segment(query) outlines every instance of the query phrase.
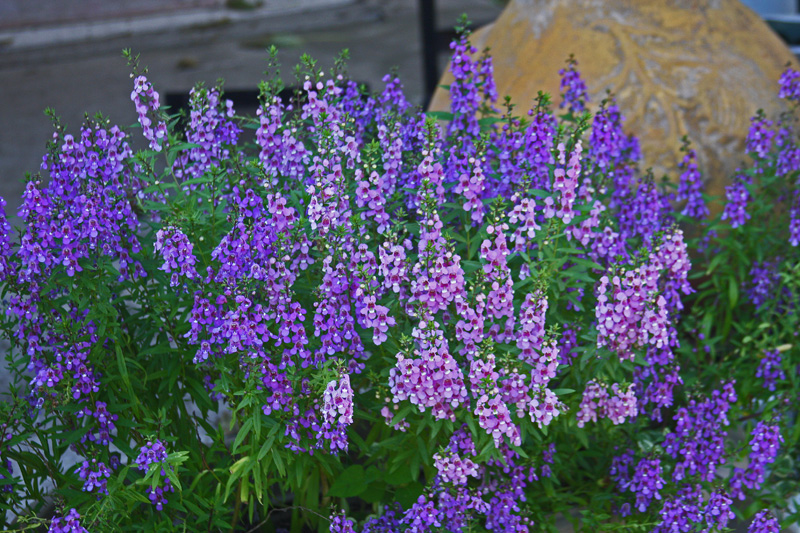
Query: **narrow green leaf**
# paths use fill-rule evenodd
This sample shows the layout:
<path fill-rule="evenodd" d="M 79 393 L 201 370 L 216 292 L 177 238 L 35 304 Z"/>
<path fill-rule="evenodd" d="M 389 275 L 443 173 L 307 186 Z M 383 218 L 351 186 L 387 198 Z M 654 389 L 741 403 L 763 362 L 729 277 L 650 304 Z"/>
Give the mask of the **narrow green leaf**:
<path fill-rule="evenodd" d="M 232 453 L 237 454 L 240 446 L 250 432 L 253 427 L 253 418 L 251 417 L 246 420 L 240 429 L 234 441 L 232 448 Z"/>

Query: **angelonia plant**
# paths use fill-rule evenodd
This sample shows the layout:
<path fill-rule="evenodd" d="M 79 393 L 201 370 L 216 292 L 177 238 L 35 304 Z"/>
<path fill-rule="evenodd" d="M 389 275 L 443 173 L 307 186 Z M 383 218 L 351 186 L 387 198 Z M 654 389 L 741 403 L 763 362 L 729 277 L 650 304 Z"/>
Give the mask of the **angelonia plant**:
<path fill-rule="evenodd" d="M 451 111 L 424 113 L 406 100 L 399 80 L 390 74 L 374 95 L 347 78 L 343 59 L 328 74 L 304 56 L 295 92 L 283 90 L 273 48 L 256 117 L 239 117 L 221 87 L 195 86 L 187 112 L 164 109 L 146 71 L 129 52 L 138 125 L 121 129 L 99 115 L 72 132 L 57 122 L 39 173 L 29 176 L 15 226 L 0 216 L 0 275 L 7 365 L 15 381 L 0 405 L 0 506 L 7 529 L 61 532 L 139 531 L 522 532 L 565 530 L 683 532 L 728 530 L 738 523 L 752 532 L 773 532 L 800 520 L 797 405 L 800 391 L 797 306 L 800 295 L 800 149 L 797 132 L 800 74 L 788 68 L 777 87 L 786 104 L 780 118 L 755 113 L 741 168 L 719 200 L 705 194 L 697 155 L 688 139 L 672 185 L 642 168 L 638 141 L 623 130 L 623 114 L 611 94 L 591 108 L 574 56 L 561 72 L 560 104 L 541 92 L 528 111 L 498 100 L 490 55 L 476 51 L 463 29 L 452 45 Z"/>

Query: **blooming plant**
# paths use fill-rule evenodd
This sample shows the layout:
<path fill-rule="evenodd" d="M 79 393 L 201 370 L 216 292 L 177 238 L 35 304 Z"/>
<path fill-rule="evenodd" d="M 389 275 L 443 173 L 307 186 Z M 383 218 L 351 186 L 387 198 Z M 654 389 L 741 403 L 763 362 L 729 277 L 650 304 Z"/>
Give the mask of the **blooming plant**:
<path fill-rule="evenodd" d="M 621 529 L 668 531 L 724 530 L 737 520 L 752 521 L 751 531 L 775 531 L 800 517 L 786 502 L 797 490 L 797 370 L 798 232 L 798 152 L 792 108 L 775 123 L 757 113 L 746 145 L 754 163 L 732 182 L 723 214 L 710 220 L 696 155 L 688 143 L 676 195 L 639 167 L 642 154 L 611 94 L 590 114 L 583 110 L 589 100 L 573 57 L 562 72 L 563 112 L 544 94 L 521 116 L 508 100 L 498 105 L 490 55 L 477 53 L 463 31 L 453 44 L 451 112 L 424 114 L 406 102 L 399 80 L 387 75 L 382 93 L 369 94 L 346 77 L 340 60 L 329 75 L 304 57 L 299 89 L 286 99 L 277 73 L 261 86 L 261 105 L 255 118 L 239 117 L 220 87 L 194 87 L 184 120 L 160 107 L 158 95 L 134 57 L 134 102 L 147 146 L 101 117 L 90 118 L 76 134 L 56 124 L 40 173 L 28 178 L 16 229 L 0 216 L 0 278 L 6 313 L 2 329 L 12 346 L 5 358 L 16 380 L 0 409 L 0 506 L 10 527 L 49 527 L 49 531 L 533 531 L 553 529 L 561 516 L 586 531 Z M 800 100 L 795 72 L 788 70 L 780 94 L 791 102 Z"/>

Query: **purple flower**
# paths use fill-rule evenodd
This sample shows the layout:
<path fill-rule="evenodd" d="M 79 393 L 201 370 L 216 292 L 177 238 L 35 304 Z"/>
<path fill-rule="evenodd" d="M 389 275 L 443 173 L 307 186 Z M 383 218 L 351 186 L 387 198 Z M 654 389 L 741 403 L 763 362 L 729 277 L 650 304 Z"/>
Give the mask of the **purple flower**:
<path fill-rule="evenodd" d="M 104 402 L 96 401 L 94 411 L 88 407 L 85 407 L 76 414 L 77 418 L 84 418 L 93 422 L 95 427 L 82 438 L 82 442 L 89 441 L 105 446 L 109 446 L 111 442 L 111 434 L 116 428 L 114 423 L 118 418 L 118 414 L 111 414 L 107 409 L 107 404 Z"/>
<path fill-rule="evenodd" d="M 701 521 L 702 513 L 701 507 L 703 499 L 701 486 L 684 485 L 678 492 L 676 496 L 666 501 L 659 513 L 662 522 L 653 529 L 653 533 L 687 533 L 693 529 L 693 525 Z"/>
<path fill-rule="evenodd" d="M 105 464 L 94 459 L 91 462 L 85 461 L 75 469 L 81 479 L 85 481 L 82 490 L 86 492 L 96 492 L 104 494 L 108 494 L 107 487 L 107 479 L 111 477 L 111 472 Z M 98 493 L 98 499 L 100 498 Z"/>
<path fill-rule="evenodd" d="M 491 59 L 487 54 L 476 60 L 472 56 L 477 53 L 477 49 L 471 45 L 466 34 L 462 34 L 460 38 L 451 42 L 450 47 L 453 53 L 450 63 L 450 70 L 454 77 L 450 87 L 451 110 L 454 116 L 448 127 L 448 134 L 454 134 L 469 139 L 470 145 L 480 132 L 480 128 L 478 122 L 477 113 L 484 101 L 494 102 L 497 98 L 493 76 L 493 67 Z M 467 153 L 473 148 L 467 147 Z"/>
<path fill-rule="evenodd" d="M 746 210 L 751 197 L 747 185 L 750 181 L 744 176 L 740 174 L 732 185 L 726 186 L 726 197 L 728 201 L 721 217 L 722 220 L 730 219 L 730 225 L 734 228 L 744 225 L 746 221 L 750 219 L 750 215 Z"/>
<path fill-rule="evenodd" d="M 772 128 L 773 123 L 765 118 L 763 111 L 761 109 L 755 116 L 751 118 L 751 125 L 746 140 L 746 151 L 756 154 L 757 159 L 764 159 L 770 150 L 772 145 L 772 140 L 775 134 Z"/>
<path fill-rule="evenodd" d="M 521 351 L 519 358 L 532 365 L 536 364 L 539 359 L 538 351 L 541 350 L 545 332 L 545 317 L 548 307 L 548 301 L 546 296 L 541 290 L 526 295 L 519 312 L 519 330 L 516 336 L 516 345 Z"/>
<path fill-rule="evenodd" d="M 173 469 L 166 463 L 168 456 L 167 451 L 163 443 L 159 440 L 147 443 L 143 445 L 135 461 L 141 471 L 147 472 L 152 464 L 160 465 L 160 482 L 164 485 L 159 485 L 155 487 L 148 487 L 147 491 L 149 499 L 159 512 L 163 510 L 163 506 L 168 503 L 165 493 L 175 491 L 165 470 L 167 468 Z"/>
<path fill-rule="evenodd" d="M 329 382 L 323 396 L 324 404 L 322 410 L 324 420 L 332 425 L 341 424 L 346 426 L 352 424 L 353 420 L 353 392 L 350 384 L 349 375 L 345 373 L 341 377 L 338 384 L 336 380 Z"/>
<path fill-rule="evenodd" d="M 441 527 L 440 518 L 439 513 L 434 504 L 433 500 L 428 499 L 424 495 L 420 495 L 416 503 L 409 509 L 405 513 L 400 523 L 406 526 L 409 533 L 426 533 L 434 527 Z"/>
<path fill-rule="evenodd" d="M 277 96 L 256 111 L 260 125 L 256 132 L 256 142 L 260 148 L 259 161 L 265 173 L 267 184 L 276 185 L 280 175 L 290 179 L 301 180 L 305 175 L 305 166 L 310 158 L 310 154 L 293 129 L 283 124 L 284 106 Z"/>
<path fill-rule="evenodd" d="M 474 477 L 478 477 L 478 466 L 470 458 L 463 458 L 453 451 L 447 451 L 443 453 L 437 453 L 433 455 L 434 464 L 441 480 L 456 485 L 466 485 L 468 476 Z"/>
<path fill-rule="evenodd" d="M 688 147 L 688 140 L 684 146 L 686 153 L 679 167 L 683 170 L 681 175 L 676 197 L 677 201 L 687 201 L 681 212 L 682 215 L 694 218 L 700 220 L 705 219 L 709 213 L 702 196 L 703 186 L 702 177 L 699 170 L 697 162 L 697 156 L 695 150 Z"/>
<path fill-rule="evenodd" d="M 166 142 L 167 132 L 166 122 L 162 121 L 158 121 L 155 127 L 152 126 L 153 122 L 151 116 L 157 113 L 160 107 L 159 94 L 153 87 L 144 75 L 139 75 L 134 82 L 134 89 L 131 93 L 131 100 L 134 102 L 139 122 L 142 127 L 144 137 L 150 141 L 150 149 L 157 151 L 161 151 Z"/>
<path fill-rule="evenodd" d="M 6 203 L 5 199 L 0 196 L 0 282 L 4 282 L 9 276 L 13 276 L 15 272 L 14 263 L 9 261 L 12 254 L 12 247 L 10 239 L 11 233 L 11 227 L 7 219 L 5 211 Z"/>
<path fill-rule="evenodd" d="M 80 516 L 76 510 L 77 509 L 72 508 L 67 515 L 60 517 L 53 518 L 48 529 L 48 533 L 89 533 L 80 523 Z"/>
<path fill-rule="evenodd" d="M 621 390 L 619 384 L 615 383 L 611 386 L 610 393 L 607 385 L 591 379 L 587 384 L 577 415 L 577 427 L 583 427 L 587 421 L 596 422 L 598 418 L 606 417 L 616 425 L 624 423 L 627 418 L 634 418 L 638 415 L 637 400 L 634 390 L 633 384 L 629 385 L 625 391 Z"/>
<path fill-rule="evenodd" d="M 569 156 L 569 162 L 566 161 L 565 147 L 563 143 L 558 144 L 558 165 L 554 172 L 554 176 L 552 188 L 560 193 L 559 199 L 560 203 L 555 213 L 566 224 L 570 224 L 575 215 L 573 208 L 581 170 L 581 155 L 582 149 L 581 142 L 578 140 Z M 545 218 L 549 218 L 546 213 Z"/>
<path fill-rule="evenodd" d="M 789 234 L 790 232 L 789 243 L 796 248 L 800 243 L 800 191 L 795 191 L 793 195 L 793 202 L 790 211 Z"/>
<path fill-rule="evenodd" d="M 362 530 L 362 533 L 394 533 L 401 530 L 399 515 L 399 509 L 394 509 L 387 506 L 383 510 L 383 514 L 379 517 L 372 517 L 367 519 Z M 397 503 L 395 507 L 399 507 Z"/>
<path fill-rule="evenodd" d="M 652 501 L 654 499 L 660 500 L 661 496 L 659 492 L 664 486 L 664 480 L 662 476 L 663 471 L 660 459 L 642 459 L 635 467 L 633 476 L 628 485 L 628 490 L 636 495 L 636 500 L 635 507 L 640 512 L 644 512 Z"/>
<path fill-rule="evenodd" d="M 710 494 L 704 512 L 706 523 L 710 528 L 717 528 L 722 531 L 727 527 L 728 521 L 734 519 L 736 515 L 731 511 L 732 500 L 723 492 L 719 492 L 715 491 Z"/>
<path fill-rule="evenodd" d="M 482 224 L 484 216 L 485 207 L 482 201 L 485 189 L 485 179 L 480 158 L 470 157 L 468 161 L 472 172 L 461 174 L 453 193 L 462 195 L 464 200 L 463 207 L 465 211 L 469 211 L 473 225 L 478 226 Z"/>
<path fill-rule="evenodd" d="M 159 439 L 154 441 L 143 444 L 135 461 L 140 471 L 147 472 L 151 464 L 162 464 L 167 460 L 168 454 L 164 445 Z"/>
<path fill-rule="evenodd" d="M 567 61 L 567 67 L 559 70 L 561 78 L 560 87 L 562 99 L 560 106 L 562 108 L 567 107 L 569 112 L 573 114 L 579 113 L 585 110 L 585 103 L 589 101 L 587 93 L 587 88 L 577 68 L 578 62 L 571 54 Z"/>
<path fill-rule="evenodd" d="M 511 419 L 508 407 L 499 395 L 491 397 L 485 394 L 477 400 L 474 414 L 478 419 L 479 426 L 492 436 L 496 447 L 500 448 L 504 436 L 507 436 L 512 444 L 516 446 L 521 446 L 521 437 L 519 428 Z"/>
<path fill-rule="evenodd" d="M 771 514 L 769 510 L 763 510 L 756 514 L 748 529 L 748 533 L 779 533 L 781 529 L 777 519 Z"/>
<path fill-rule="evenodd" d="M 9 457 L 2 457 L 2 449 L 0 449 L 0 481 L 11 481 L 11 483 L 0 485 L 0 492 L 13 492 L 14 488 L 13 465 Z M 5 427 L 0 428 L 0 441 L 4 440 L 5 432 Z M 10 432 L 7 436 L 11 437 Z"/>
<path fill-rule="evenodd" d="M 800 100 L 800 73 L 789 66 L 782 74 L 779 80 L 779 84 L 780 88 L 779 93 L 779 97 L 791 101 L 796 101 Z"/>
<path fill-rule="evenodd" d="M 353 523 L 345 514 L 343 510 L 341 512 L 330 517 L 330 522 L 329 533 L 356 533 L 353 527 Z"/>
<path fill-rule="evenodd" d="M 230 146 L 235 145 L 242 130 L 231 120 L 234 116 L 233 103 L 230 99 L 222 101 L 219 88 L 206 89 L 196 85 L 190 92 L 190 121 L 186 130 L 186 142 L 199 145 L 186 150 L 181 151 L 173 164 L 173 171 L 177 180 L 200 179 L 204 174 L 214 168 L 219 168 L 224 161 L 230 158 Z M 193 184 L 185 188 L 186 192 L 199 189 L 203 185 Z"/>
<path fill-rule="evenodd" d="M 722 429 L 729 424 L 727 414 L 731 404 L 737 400 L 731 383 L 726 383 L 721 390 L 714 390 L 709 397 L 690 400 L 688 406 L 679 408 L 674 418 L 676 426 L 674 431 L 666 435 L 663 445 L 666 452 L 677 460 L 672 476 L 674 481 L 681 481 L 690 476 L 698 475 L 703 481 L 712 482 L 716 474 L 716 467 L 725 462 L 725 438 L 728 433 Z"/>
<path fill-rule="evenodd" d="M 609 97 L 601 102 L 600 108 L 594 116 L 591 130 L 589 155 L 601 172 L 606 173 L 611 170 L 611 166 L 621 164 L 626 154 L 625 151 L 628 147 L 628 140 L 622 128 L 623 117 L 613 98 Z"/>
<path fill-rule="evenodd" d="M 776 380 L 786 380 L 786 375 L 783 370 L 781 364 L 782 361 L 780 352 L 777 350 L 766 350 L 757 370 L 756 377 L 763 379 L 763 387 L 771 391 L 775 391 L 776 387 Z"/>
<path fill-rule="evenodd" d="M 752 304 L 756 307 L 756 311 L 760 311 L 770 300 L 776 297 L 776 288 L 780 282 L 780 268 L 781 262 L 779 257 L 771 261 L 755 262 L 749 273 L 751 280 L 751 284 L 747 285 L 745 293 Z"/>
<path fill-rule="evenodd" d="M 751 433 L 752 437 L 750 445 L 749 463 L 745 472 L 744 483 L 748 488 L 757 490 L 761 487 L 765 480 L 767 465 L 774 462 L 780 448 L 783 438 L 778 425 L 769 425 L 761 421 L 757 425 Z"/>

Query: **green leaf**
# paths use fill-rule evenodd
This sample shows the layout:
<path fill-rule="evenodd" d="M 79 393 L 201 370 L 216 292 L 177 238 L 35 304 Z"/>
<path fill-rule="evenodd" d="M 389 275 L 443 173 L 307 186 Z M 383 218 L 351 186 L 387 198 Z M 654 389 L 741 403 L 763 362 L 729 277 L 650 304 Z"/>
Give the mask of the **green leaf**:
<path fill-rule="evenodd" d="M 235 462 L 230 468 L 231 474 L 237 475 L 241 475 L 240 473 L 245 467 L 250 460 L 250 456 L 244 456 Z"/>
<path fill-rule="evenodd" d="M 252 429 L 254 423 L 252 417 L 246 420 L 240 429 L 234 441 L 232 449 L 232 453 L 236 454 L 239 447 Z M 261 415 L 258 412 L 257 415 Z"/>
<path fill-rule="evenodd" d="M 738 286 L 736 282 L 735 278 L 731 277 L 729 280 L 729 286 L 728 290 L 729 300 L 729 305 L 731 309 L 735 308 L 736 304 L 738 300 Z"/>
<path fill-rule="evenodd" d="M 365 471 L 362 465 L 354 465 L 345 469 L 342 473 L 338 475 L 328 491 L 327 496 L 347 498 L 357 496 L 363 492 L 367 487 Z"/>
<path fill-rule="evenodd" d="M 268 437 L 262 445 L 257 457 L 257 460 L 260 462 L 267 454 L 271 449 L 274 442 L 276 438 L 277 426 L 274 426 L 270 432 Z"/>
<path fill-rule="evenodd" d="M 133 411 L 138 414 L 139 409 L 138 408 L 139 402 L 138 397 L 134 392 L 130 379 L 125 358 L 123 354 L 119 343 L 114 343 L 117 366 L 123 381 L 128 397 L 134 400 Z"/>
<path fill-rule="evenodd" d="M 361 494 L 360 498 L 369 503 L 378 503 L 382 501 L 385 494 L 386 488 L 386 484 L 382 481 L 376 481 L 369 484 L 366 490 Z"/>
<path fill-rule="evenodd" d="M 571 435 L 575 436 L 580 443 L 586 449 L 590 448 L 586 432 L 581 428 L 577 428 L 571 431 Z"/>
<path fill-rule="evenodd" d="M 286 474 L 286 469 L 284 461 L 279 452 L 276 448 L 272 448 L 272 457 L 275 464 L 278 469 L 280 476 L 284 477 Z"/>
<path fill-rule="evenodd" d="M 393 471 L 388 473 L 384 474 L 383 478 L 386 483 L 390 485 L 402 485 L 411 482 L 413 478 L 412 479 L 411 471 L 404 465 L 400 465 L 400 467 Z"/>
<path fill-rule="evenodd" d="M 451 121 L 454 116 L 452 112 L 442 111 L 429 111 L 424 114 L 429 117 L 433 118 L 437 120 L 447 121 Z"/>
<path fill-rule="evenodd" d="M 414 408 L 413 404 L 408 403 L 399 409 L 397 413 L 393 417 L 392 422 L 391 420 L 391 425 L 395 425 L 399 423 L 404 420 L 407 415 L 411 413 Z"/>
<path fill-rule="evenodd" d="M 486 117 L 478 120 L 479 127 L 480 126 L 484 126 L 496 124 L 505 122 L 503 118 L 497 117 Z"/>
<path fill-rule="evenodd" d="M 405 509 L 408 509 L 416 503 L 419 497 L 423 492 L 424 488 L 423 485 L 418 482 L 412 482 L 396 491 L 395 496 L 396 501 Z"/>
<path fill-rule="evenodd" d="M 182 487 L 179 479 L 177 475 L 173 469 L 169 468 L 170 469 L 165 469 L 165 473 L 174 486 L 176 487 L 178 491 L 182 491 Z"/>

